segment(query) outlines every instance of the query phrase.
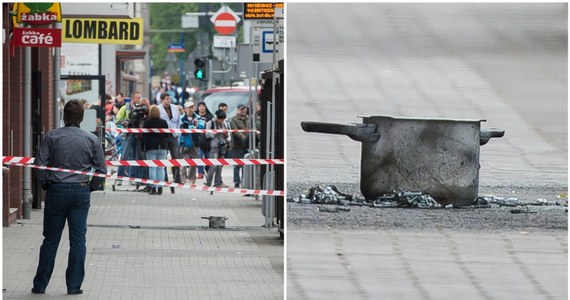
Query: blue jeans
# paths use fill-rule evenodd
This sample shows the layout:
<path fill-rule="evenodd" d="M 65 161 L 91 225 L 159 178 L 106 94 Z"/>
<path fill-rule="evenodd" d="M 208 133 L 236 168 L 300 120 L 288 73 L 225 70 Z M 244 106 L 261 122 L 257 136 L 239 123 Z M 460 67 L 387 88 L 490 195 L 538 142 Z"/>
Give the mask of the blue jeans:
<path fill-rule="evenodd" d="M 243 169 L 241 165 L 237 165 L 233 167 L 233 179 L 234 185 L 238 186 L 239 185 L 241 181 L 240 176 L 241 178 L 240 174 L 242 170 Z M 235 158 L 239 159 L 244 158 L 245 154 L 247 153 L 247 149 L 233 149 L 231 150 L 230 150 L 232 159 L 233 158 Z"/>
<path fill-rule="evenodd" d="M 146 153 L 146 159 L 149 160 L 163 160 L 167 158 L 167 149 L 158 149 L 154 150 L 147 150 Z M 152 180 L 160 180 L 160 181 L 164 180 L 165 176 L 165 167 L 149 167 L 149 179 Z M 152 185 L 152 187 L 160 187 L 157 185 Z"/>
<path fill-rule="evenodd" d="M 122 166 L 118 166 L 118 172 L 117 176 L 121 176 L 126 177 L 127 175 L 126 168 L 128 167 Z"/>
<path fill-rule="evenodd" d="M 186 167 L 182 167 L 180 171 L 182 183 L 186 183 L 187 179 L 191 181 L 191 183 L 195 183 L 196 177 L 196 167 L 194 166 L 184 166 Z M 196 158 L 197 154 L 196 148 L 194 147 L 182 147 L 181 145 L 180 149 L 181 154 L 181 158 L 186 159 L 192 159 Z"/>
<path fill-rule="evenodd" d="M 124 155 L 122 159 L 125 160 L 136 160 L 141 158 L 140 152 L 139 148 L 140 148 L 138 137 L 134 134 L 131 134 L 131 136 L 127 136 L 127 141 Z M 129 177 L 134 178 L 143 178 L 143 172 L 142 167 L 136 166 L 128 166 Z"/>
<path fill-rule="evenodd" d="M 43 234 L 44 238 L 43 243 L 40 248 L 40 253 L 37 271 L 33 281 L 34 288 L 38 290 L 45 290 L 50 280 L 54 267 L 57 251 L 64 227 L 67 219 L 69 231 L 70 248 L 66 273 L 66 283 L 68 291 L 72 291 L 80 289 L 85 275 L 85 270 L 87 217 L 90 204 L 90 189 L 88 183 L 52 183 L 47 190 L 45 201 L 43 227 Z"/>
<path fill-rule="evenodd" d="M 166 141 L 167 141 L 168 146 L 168 150 L 170 153 L 172 159 L 179 159 L 180 157 L 180 151 L 178 143 L 178 139 L 173 137 L 172 135 L 167 135 Z M 180 174 L 180 167 L 172 167 L 173 181 L 176 183 L 181 183 Z"/>
<path fill-rule="evenodd" d="M 125 134 L 122 134 L 121 139 L 121 156 L 120 154 L 121 160 L 125 160 L 126 139 Z M 128 167 L 123 166 L 119 166 L 117 172 L 119 173 L 116 175 L 126 177 L 127 175 L 127 169 Z"/>
<path fill-rule="evenodd" d="M 208 158 L 208 152 L 204 152 L 201 148 L 198 147 L 198 158 Z M 198 174 L 202 174 L 203 175 L 205 174 L 207 170 L 205 172 L 205 167 L 203 166 L 199 166 L 197 167 L 198 171 Z"/>
<path fill-rule="evenodd" d="M 206 178 L 206 185 L 212 186 L 212 181 L 215 187 L 219 186 L 223 184 L 222 179 L 222 166 L 217 165 L 215 166 L 210 166 Z M 224 158 L 226 150 L 226 146 L 222 146 L 222 148 L 211 148 L 211 151 L 208 152 L 208 158 L 213 159 Z"/>

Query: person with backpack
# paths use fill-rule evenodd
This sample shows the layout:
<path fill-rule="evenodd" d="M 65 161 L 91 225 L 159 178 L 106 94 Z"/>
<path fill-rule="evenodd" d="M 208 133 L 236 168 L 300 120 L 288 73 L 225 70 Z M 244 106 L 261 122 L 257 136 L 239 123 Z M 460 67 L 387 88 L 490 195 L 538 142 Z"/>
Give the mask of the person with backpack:
<path fill-rule="evenodd" d="M 182 133 L 180 137 L 180 151 L 182 159 L 193 158 L 191 159 L 197 158 L 197 152 L 196 147 L 199 143 L 199 135 L 190 133 Z M 194 103 L 190 101 L 184 104 L 184 113 L 181 118 L 181 129 L 193 129 L 197 127 L 197 120 L 194 115 Z M 195 165 L 190 167 L 186 166 L 181 168 L 181 177 L 182 183 L 188 182 L 195 185 L 196 175 L 196 169 Z"/>
<path fill-rule="evenodd" d="M 140 118 L 142 114 L 134 114 L 138 117 L 133 116 L 133 112 L 135 111 L 139 112 L 141 105 L 141 93 L 137 91 L 132 93 L 129 101 L 125 101 L 125 103 L 119 110 L 114 121 L 119 127 L 126 128 L 140 128 L 142 118 Z M 140 140 L 140 133 L 128 133 L 123 135 L 122 145 L 124 145 L 123 149 L 122 158 L 125 160 L 134 160 L 141 159 L 142 153 L 139 152 L 140 146 L 139 142 Z M 137 166 L 130 166 L 126 168 L 129 177 L 142 178 L 143 176 L 141 167 Z M 119 168 L 118 173 L 119 176 L 124 176 L 124 169 Z M 120 179 L 118 185 L 122 185 Z"/>
<path fill-rule="evenodd" d="M 206 105 L 204 101 L 202 101 L 197 104 L 197 112 L 194 113 L 197 121 L 197 129 L 205 129 L 207 123 L 214 117 L 208 110 Z M 199 134 L 198 153 L 198 158 L 204 158 L 208 157 L 209 148 L 209 144 L 205 140 L 205 133 Z M 209 167 L 198 166 L 197 170 L 198 172 L 198 179 L 202 179 L 207 172 Z"/>
<path fill-rule="evenodd" d="M 207 132 L 205 135 L 206 142 L 209 142 L 210 149 L 208 158 L 213 159 L 224 158 L 225 156 L 227 144 L 228 132 L 213 133 Z M 215 187 L 229 187 L 222 182 L 221 174 L 222 172 L 222 166 L 217 165 L 215 166 L 210 166 L 206 177 L 206 181 L 205 185 L 212 186 L 212 181 Z M 206 129 L 223 129 L 228 130 L 225 120 L 227 116 L 223 110 L 218 110 L 215 114 L 216 117 L 207 123 Z"/>
<path fill-rule="evenodd" d="M 222 102 L 218 104 L 218 110 L 221 110 L 225 112 L 226 114 L 225 124 L 227 128 L 231 128 L 230 119 L 228 116 L 228 106 L 226 103 Z M 225 157 L 232 157 L 230 156 L 232 144 L 232 136 L 233 135 L 229 134 L 227 140 L 226 139 L 227 145 L 226 150 Z"/>

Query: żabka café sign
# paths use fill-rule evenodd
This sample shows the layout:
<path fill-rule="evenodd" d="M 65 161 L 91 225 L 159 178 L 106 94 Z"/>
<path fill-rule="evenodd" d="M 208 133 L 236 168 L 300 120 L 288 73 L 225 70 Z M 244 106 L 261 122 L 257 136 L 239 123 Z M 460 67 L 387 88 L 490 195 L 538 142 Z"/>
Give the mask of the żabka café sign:
<path fill-rule="evenodd" d="M 57 22 L 61 22 L 61 7 L 60 3 L 15 3 L 13 9 L 13 13 L 16 17 L 17 24 L 38 25 L 49 25 Z M 61 47 L 61 29 L 48 28 L 15 27 L 13 30 L 13 38 L 12 42 L 14 46 L 27 47 Z"/>
<path fill-rule="evenodd" d="M 61 30 L 56 30 L 48 28 L 14 28 L 14 38 L 13 42 L 14 46 L 23 47 L 61 47 Z"/>

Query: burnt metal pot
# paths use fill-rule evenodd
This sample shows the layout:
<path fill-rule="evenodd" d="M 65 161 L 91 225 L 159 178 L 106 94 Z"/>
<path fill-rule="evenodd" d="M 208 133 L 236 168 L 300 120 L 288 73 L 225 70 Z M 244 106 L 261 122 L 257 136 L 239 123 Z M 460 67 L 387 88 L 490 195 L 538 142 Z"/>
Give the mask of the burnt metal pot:
<path fill-rule="evenodd" d="M 479 156 L 480 146 L 485 144 L 492 138 L 503 137 L 504 130 L 493 128 L 481 129 L 482 119 L 445 119 L 411 118 L 374 115 L 370 116 L 360 116 L 363 120 L 363 124 L 340 124 L 316 122 L 301 122 L 303 131 L 346 135 L 354 140 L 362 142 L 360 190 L 366 199 L 375 200 L 379 196 L 397 191 L 421 191 L 430 194 L 435 200 L 444 205 L 451 204 L 458 206 L 469 205 L 477 198 L 479 178 Z"/>
<path fill-rule="evenodd" d="M 211 216 L 207 217 L 202 217 L 202 219 L 208 219 L 209 221 L 209 228 L 212 228 L 221 229 L 225 228 L 225 222 L 228 218 L 221 216 Z"/>

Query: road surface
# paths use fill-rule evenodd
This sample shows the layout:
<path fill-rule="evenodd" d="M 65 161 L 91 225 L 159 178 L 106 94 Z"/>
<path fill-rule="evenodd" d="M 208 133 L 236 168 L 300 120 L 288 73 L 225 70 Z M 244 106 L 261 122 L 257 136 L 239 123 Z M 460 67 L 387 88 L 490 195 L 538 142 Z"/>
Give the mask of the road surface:
<path fill-rule="evenodd" d="M 500 4 L 496 3 L 458 4 L 320 3 L 316 4 L 288 3 L 287 9 L 287 178 L 289 186 L 336 183 L 358 184 L 360 177 L 360 143 L 343 136 L 302 132 L 300 121 L 318 121 L 343 123 L 362 123 L 356 115 L 388 115 L 406 117 L 486 119 L 482 126 L 505 129 L 505 136 L 480 147 L 480 191 L 490 192 L 524 188 L 529 197 L 565 198 L 568 178 L 568 136 L 567 5 L 562 3 L 548 4 Z M 287 233 L 287 293 L 289 299 L 567 299 L 567 229 L 549 230 L 545 228 L 484 230 L 474 232 L 456 229 L 428 229 L 424 231 L 395 228 L 328 227 L 318 223 L 308 227 L 304 221 L 302 226 L 289 225 Z M 288 211 L 290 220 L 298 217 L 299 206 Z"/>

